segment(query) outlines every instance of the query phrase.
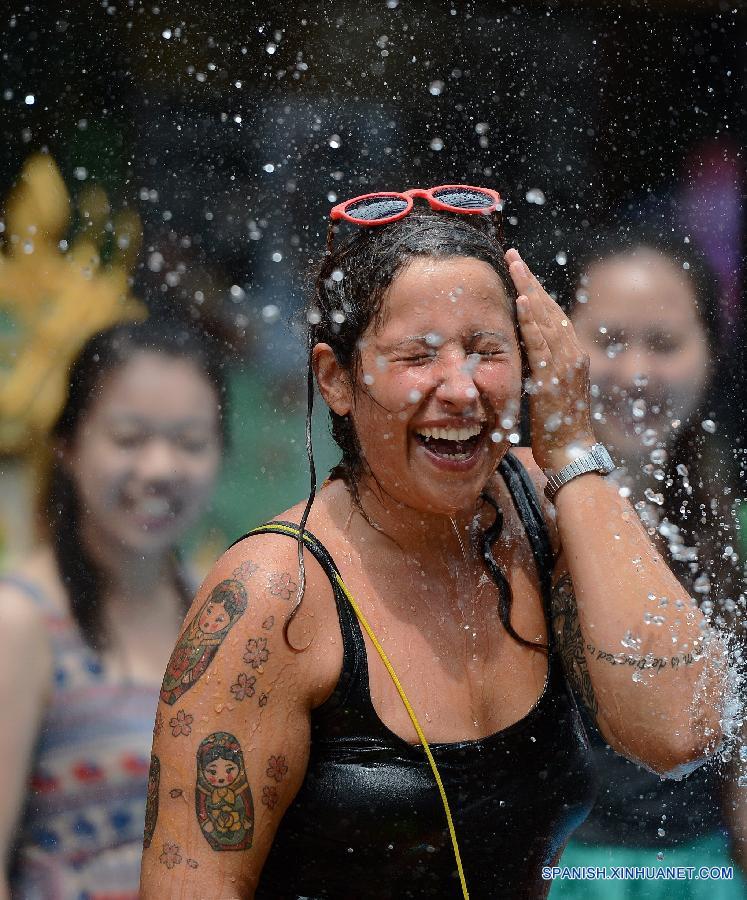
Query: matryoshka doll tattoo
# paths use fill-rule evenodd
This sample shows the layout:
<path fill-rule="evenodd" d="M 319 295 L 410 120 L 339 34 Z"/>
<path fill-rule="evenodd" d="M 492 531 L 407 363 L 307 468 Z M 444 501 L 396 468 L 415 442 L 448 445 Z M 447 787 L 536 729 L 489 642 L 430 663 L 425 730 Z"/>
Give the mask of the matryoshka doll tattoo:
<path fill-rule="evenodd" d="M 241 582 L 233 579 L 228 579 L 221 582 L 215 587 L 188 626 L 173 651 L 165 673 L 160 693 L 161 700 L 172 706 L 199 678 L 206 670 L 229 631 L 247 608 L 247 594 Z"/>
<path fill-rule="evenodd" d="M 196 813 L 203 835 L 214 850 L 242 850 L 252 847 L 254 820 L 253 799 L 247 782 L 242 750 L 236 738 L 228 733 L 218 732 L 210 735 L 201 742 L 197 752 Z"/>

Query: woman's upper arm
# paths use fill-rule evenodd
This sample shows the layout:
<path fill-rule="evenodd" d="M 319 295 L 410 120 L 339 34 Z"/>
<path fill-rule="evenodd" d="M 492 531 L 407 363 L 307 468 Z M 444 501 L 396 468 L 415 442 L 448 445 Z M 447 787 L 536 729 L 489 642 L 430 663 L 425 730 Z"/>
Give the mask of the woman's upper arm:
<path fill-rule="evenodd" d="M 286 539 L 267 536 L 254 538 L 225 554 L 199 591 L 167 668 L 157 712 L 148 795 L 141 890 L 143 898 L 252 896 L 281 817 L 302 783 L 308 762 L 310 691 L 305 654 L 293 652 L 283 637 L 283 625 L 296 597 L 290 590 L 295 546 Z M 282 541 L 282 554 L 272 551 Z"/>
<path fill-rule="evenodd" d="M 2 724 L 0 728 L 0 759 L 4 760 L 0 772 L 0 795 L 4 798 L 0 808 L 0 849 L 4 866 L 25 797 L 34 746 L 52 682 L 53 660 L 44 618 L 28 597 L 11 587 L 1 587 L 0 592 L 0 708 L 2 712 Z"/>

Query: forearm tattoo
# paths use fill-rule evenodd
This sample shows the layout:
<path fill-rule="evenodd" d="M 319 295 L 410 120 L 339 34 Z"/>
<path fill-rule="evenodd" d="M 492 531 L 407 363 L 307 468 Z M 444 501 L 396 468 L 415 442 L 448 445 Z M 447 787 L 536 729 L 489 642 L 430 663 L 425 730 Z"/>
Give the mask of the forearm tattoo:
<path fill-rule="evenodd" d="M 598 708 L 589 673 L 588 660 L 641 671 L 647 669 L 657 672 L 666 669 L 675 670 L 696 664 L 703 655 L 695 650 L 683 652 L 670 656 L 656 656 L 651 653 L 642 656 L 624 652 L 615 652 L 597 647 L 592 642 L 584 640 L 579 623 L 576 600 L 570 575 L 565 574 L 553 588 L 552 603 L 553 626 L 567 678 L 590 711 L 596 716 Z M 642 682 L 642 676 L 634 673 L 633 680 Z"/>
<path fill-rule="evenodd" d="M 226 579 L 217 585 L 192 619 L 176 645 L 169 661 L 159 696 L 163 702 L 172 705 L 195 684 L 208 667 L 228 633 L 247 608 L 248 602 L 246 590 L 240 580 Z"/>
<path fill-rule="evenodd" d="M 566 574 L 553 586 L 552 597 L 552 626 L 555 634 L 565 673 L 571 685 L 592 714 L 596 716 L 598 707 L 589 672 L 585 650 L 584 641 L 580 626 L 574 589 L 570 575 Z"/>
<path fill-rule="evenodd" d="M 239 742 L 232 734 L 216 731 L 201 742 L 197 752 L 197 772 L 195 798 L 197 819 L 203 834 L 214 851 L 249 849 L 252 845 L 254 825 L 254 812 L 252 795 L 247 780 L 243 754 Z"/>

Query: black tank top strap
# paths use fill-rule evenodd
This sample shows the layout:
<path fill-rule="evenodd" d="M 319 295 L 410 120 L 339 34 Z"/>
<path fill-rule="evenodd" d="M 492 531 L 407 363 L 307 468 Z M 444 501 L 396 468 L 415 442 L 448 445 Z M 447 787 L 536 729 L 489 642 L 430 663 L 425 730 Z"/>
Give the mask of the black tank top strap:
<path fill-rule="evenodd" d="M 351 691 L 357 688 L 359 694 L 362 689 L 359 677 L 361 667 L 366 665 L 365 645 L 362 632 L 354 611 L 341 589 L 337 580 L 341 575 L 330 553 L 317 537 L 307 529 L 304 533 L 304 545 L 312 554 L 326 574 L 332 587 L 343 641 L 343 664 L 339 684 L 334 694 L 324 705 L 325 709 L 335 707 L 352 699 Z M 261 534 L 282 534 L 297 540 L 299 531 L 298 524 L 281 520 L 274 520 L 258 527 L 239 538 L 230 545 L 229 549 L 246 538 Z M 365 695 L 355 698 L 359 701 L 365 699 Z"/>
<path fill-rule="evenodd" d="M 549 645 L 553 650 L 554 642 L 551 621 L 552 574 L 554 566 L 554 554 L 547 527 L 542 511 L 541 504 L 533 482 L 525 467 L 512 453 L 508 452 L 499 463 L 499 471 L 507 486 L 526 533 L 533 555 L 537 569 L 547 624 Z"/>

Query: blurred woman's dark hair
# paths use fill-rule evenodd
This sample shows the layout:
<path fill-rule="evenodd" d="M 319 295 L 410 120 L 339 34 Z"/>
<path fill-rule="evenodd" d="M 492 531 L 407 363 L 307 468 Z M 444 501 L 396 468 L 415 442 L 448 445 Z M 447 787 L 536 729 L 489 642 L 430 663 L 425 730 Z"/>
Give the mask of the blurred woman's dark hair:
<path fill-rule="evenodd" d="M 617 257 L 629 257 L 642 250 L 653 251 L 671 261 L 689 280 L 707 341 L 710 369 L 702 400 L 678 430 L 664 463 L 658 466 L 664 473 L 661 481 L 652 480 L 652 488 L 663 495 L 661 534 L 669 546 L 674 571 L 703 601 L 714 601 L 714 620 L 733 624 L 741 585 L 739 563 L 725 549 L 730 546 L 737 552 L 734 507 L 737 490 L 737 467 L 732 444 L 724 433 L 730 423 L 719 423 L 715 435 L 701 424 L 714 419 L 715 393 L 724 390 L 724 358 L 720 351 L 718 331 L 719 295 L 718 278 L 703 255 L 687 236 L 665 226 L 623 225 L 613 230 L 586 230 L 575 235 L 568 244 L 566 265 L 557 267 L 545 284 L 571 318 L 585 291 L 585 277 L 595 264 Z"/>
<path fill-rule="evenodd" d="M 71 366 L 68 378 L 68 390 L 64 405 L 52 429 L 51 436 L 54 449 L 43 507 L 45 522 L 63 583 L 68 593 L 71 612 L 87 642 L 96 650 L 105 647 L 107 639 L 102 620 L 102 577 L 81 539 L 80 519 L 81 515 L 80 500 L 75 483 L 65 469 L 59 450 L 60 445 L 73 443 L 82 420 L 100 392 L 104 379 L 142 353 L 156 353 L 162 356 L 190 361 L 215 389 L 222 444 L 226 447 L 228 440 L 227 392 L 222 361 L 211 343 L 181 322 L 163 319 L 118 324 L 93 336 L 88 340 Z M 180 561 L 178 549 L 174 548 L 173 565 L 174 579 L 186 612 L 193 593 Z"/>

